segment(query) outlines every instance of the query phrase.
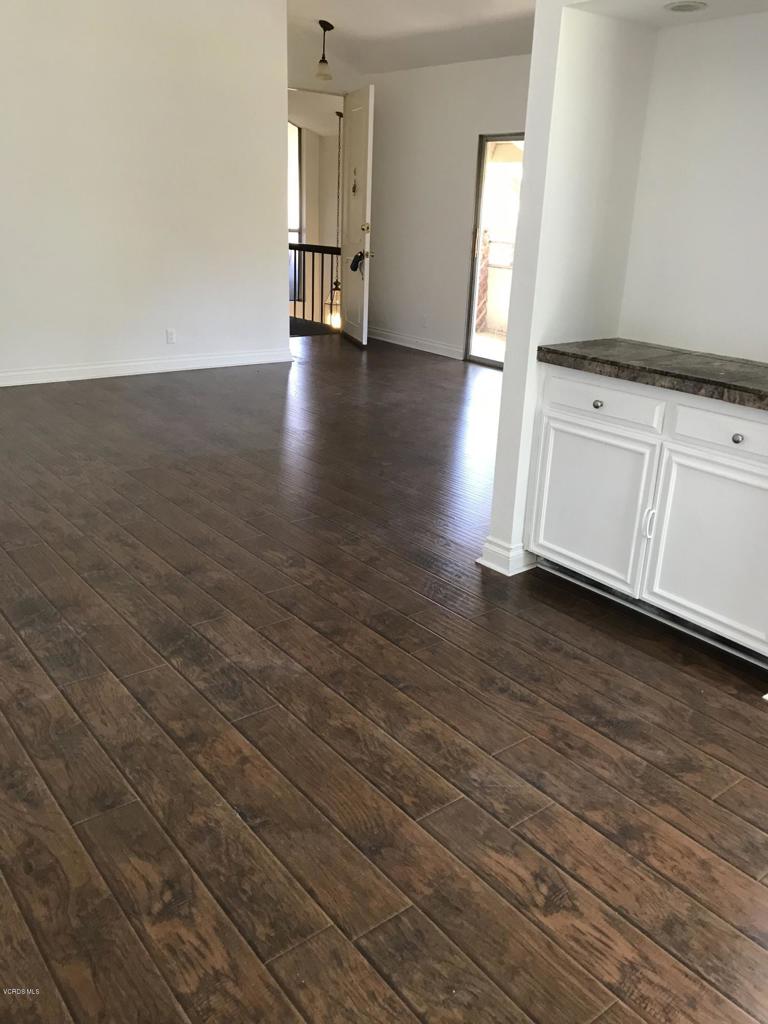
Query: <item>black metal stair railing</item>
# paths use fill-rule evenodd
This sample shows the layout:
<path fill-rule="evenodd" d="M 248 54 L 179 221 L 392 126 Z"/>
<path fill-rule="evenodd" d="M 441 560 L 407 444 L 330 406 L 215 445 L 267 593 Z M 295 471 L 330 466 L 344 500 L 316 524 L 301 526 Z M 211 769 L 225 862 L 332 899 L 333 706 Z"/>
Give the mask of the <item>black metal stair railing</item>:
<path fill-rule="evenodd" d="M 335 329 L 340 329 L 340 259 L 341 251 L 340 247 L 300 243 L 289 243 L 289 306 L 293 317 L 324 324 Z"/>

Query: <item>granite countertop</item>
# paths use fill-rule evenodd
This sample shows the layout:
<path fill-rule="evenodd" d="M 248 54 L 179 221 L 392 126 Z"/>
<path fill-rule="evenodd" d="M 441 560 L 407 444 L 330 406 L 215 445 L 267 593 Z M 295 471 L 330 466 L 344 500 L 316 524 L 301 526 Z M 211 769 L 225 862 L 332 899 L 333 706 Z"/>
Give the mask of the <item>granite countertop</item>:
<path fill-rule="evenodd" d="M 768 410 L 768 363 L 717 355 L 618 338 L 611 338 L 542 346 L 538 349 L 538 361 L 563 366 L 592 373 L 702 396 L 753 408 Z"/>

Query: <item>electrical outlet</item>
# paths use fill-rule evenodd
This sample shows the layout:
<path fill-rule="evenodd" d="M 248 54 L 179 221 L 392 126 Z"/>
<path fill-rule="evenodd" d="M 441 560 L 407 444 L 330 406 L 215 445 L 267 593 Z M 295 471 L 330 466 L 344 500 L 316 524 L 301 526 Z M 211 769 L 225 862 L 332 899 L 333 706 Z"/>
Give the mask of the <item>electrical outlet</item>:
<path fill-rule="evenodd" d="M 166 342 L 168 345 L 172 345 L 176 344 L 177 338 L 176 334 L 176 330 L 168 328 L 166 331 Z"/>

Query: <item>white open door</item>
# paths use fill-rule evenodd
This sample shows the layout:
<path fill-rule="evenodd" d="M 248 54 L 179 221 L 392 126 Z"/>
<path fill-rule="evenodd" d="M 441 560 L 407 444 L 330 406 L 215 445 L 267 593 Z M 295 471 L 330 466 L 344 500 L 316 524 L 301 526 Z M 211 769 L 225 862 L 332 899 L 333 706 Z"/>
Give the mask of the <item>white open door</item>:
<path fill-rule="evenodd" d="M 342 330 L 351 338 L 363 345 L 367 345 L 371 253 L 370 246 L 374 88 L 370 85 L 345 96 L 344 103 L 342 237 L 341 242 L 342 292 L 341 296 Z"/>

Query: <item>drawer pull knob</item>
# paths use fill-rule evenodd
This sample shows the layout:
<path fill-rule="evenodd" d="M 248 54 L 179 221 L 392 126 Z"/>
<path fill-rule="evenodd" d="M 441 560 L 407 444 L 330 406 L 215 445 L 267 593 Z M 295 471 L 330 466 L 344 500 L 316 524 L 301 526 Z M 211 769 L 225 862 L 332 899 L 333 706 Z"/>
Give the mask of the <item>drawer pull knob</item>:
<path fill-rule="evenodd" d="M 732 440 L 734 444 L 739 445 L 743 443 L 745 439 L 744 435 L 740 433 L 736 433 L 732 436 Z"/>
<path fill-rule="evenodd" d="M 601 409 L 603 407 L 604 403 L 603 401 L 599 399 L 595 399 L 592 404 L 593 404 L 593 408 L 597 409 Z"/>

